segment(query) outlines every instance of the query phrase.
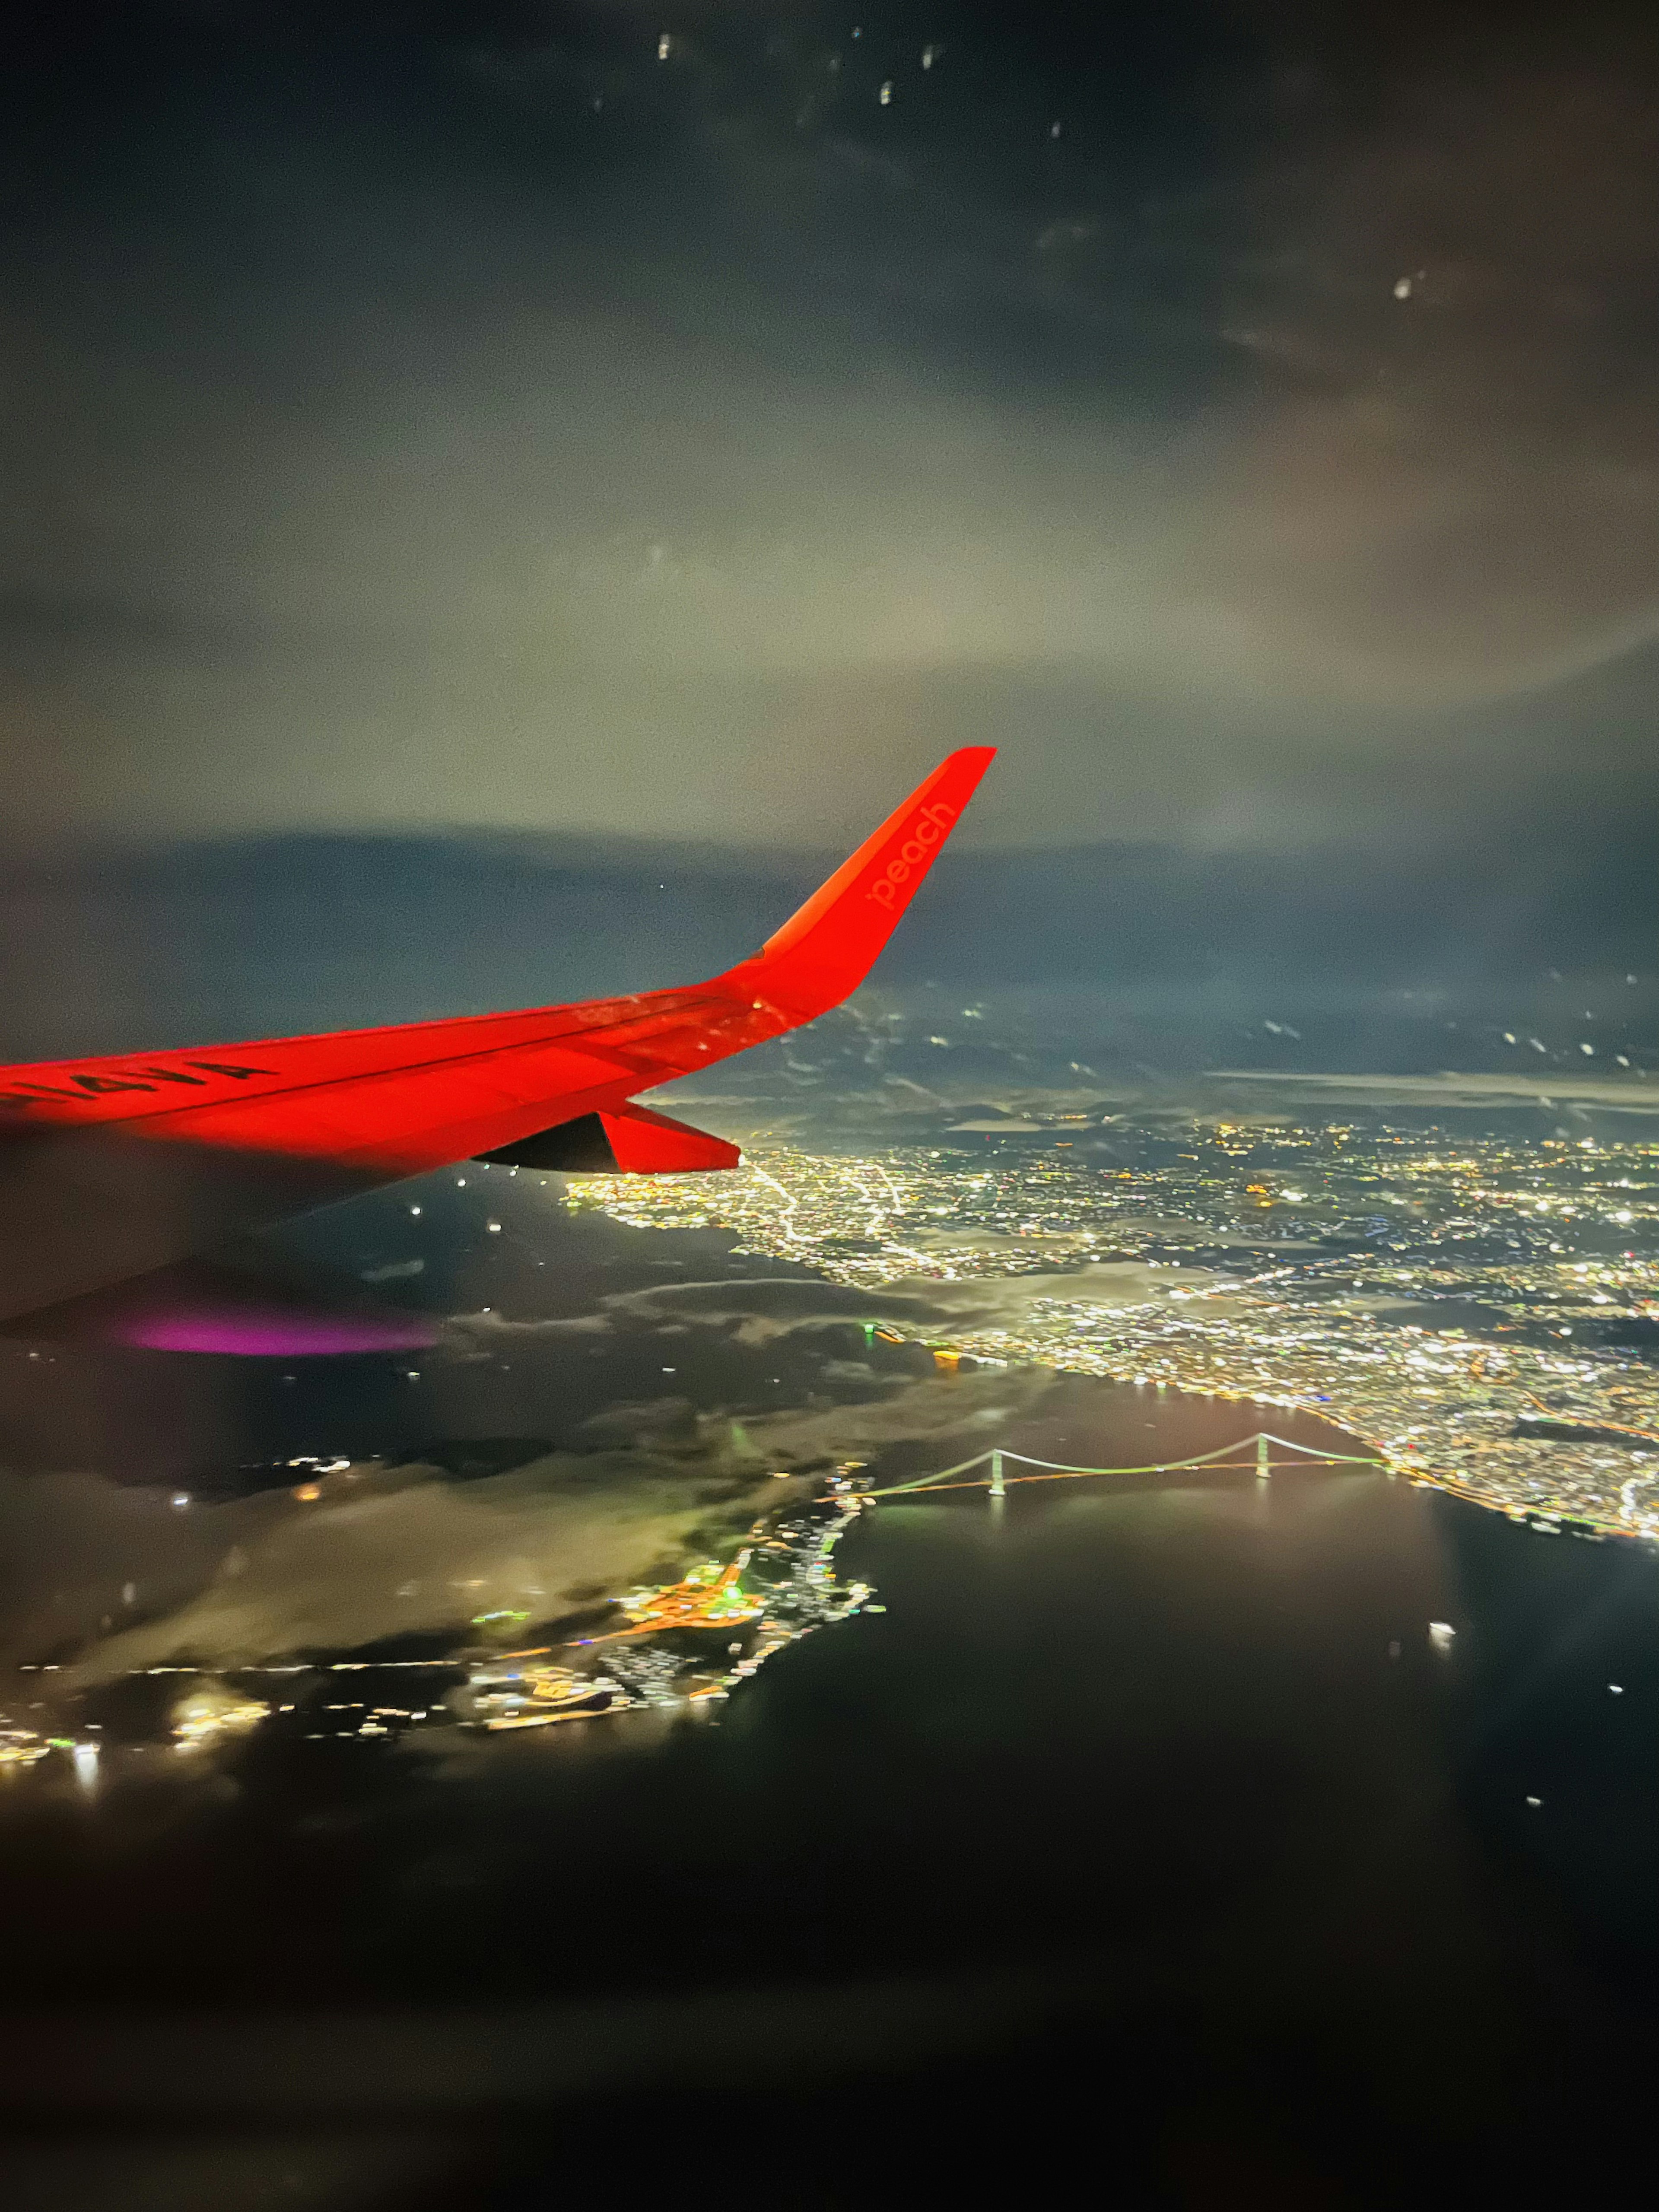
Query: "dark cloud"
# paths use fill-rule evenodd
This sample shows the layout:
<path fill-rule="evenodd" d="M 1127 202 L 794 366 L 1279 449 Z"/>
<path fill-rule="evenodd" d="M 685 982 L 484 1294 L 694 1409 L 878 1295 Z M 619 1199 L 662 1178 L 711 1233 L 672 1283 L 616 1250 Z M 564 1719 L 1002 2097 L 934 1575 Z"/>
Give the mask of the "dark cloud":
<path fill-rule="evenodd" d="M 1576 769 L 1607 816 L 1650 786 L 1644 665 L 1654 589 L 1656 250 L 1652 31 L 1597 7 L 1565 21 L 1285 9 L 1004 10 L 955 3 L 851 27 L 817 9 L 693 8 L 669 27 L 630 8 L 76 11 L 17 43 L 3 95 L 0 635 L 18 817 L 40 830 L 474 821 L 765 842 L 853 833 L 902 775 L 957 741 L 1009 741 L 974 832 L 1045 842 L 1084 830 L 1237 841 L 1272 818 L 1321 834 L 1346 814 L 1477 813 L 1494 779 L 1541 790 L 1577 708 L 1551 689 L 1590 668 L 1614 672 Z M 1531 732 L 1456 713 L 1534 692 Z"/>
<path fill-rule="evenodd" d="M 860 1322 L 876 1311 L 924 1319 L 928 1312 L 925 1301 L 901 1293 L 890 1309 L 886 1292 L 872 1292 L 816 1279 L 757 1280 L 734 1277 L 719 1282 L 670 1284 L 620 1294 L 606 1302 L 609 1311 L 636 1320 L 693 1320 L 709 1326 L 766 1321 L 781 1328 L 826 1321 Z"/>
<path fill-rule="evenodd" d="M 96 1477 L 0 1478 L 0 1523 L 8 1561 L 0 1600 L 0 1660 L 61 1658 L 64 1679 L 40 1686 L 53 1695 L 183 1657 L 208 1667 L 350 1649 L 415 1632 L 459 1632 L 480 1612 L 510 1607 L 534 1619 L 554 1619 L 677 1566 L 779 1499 L 775 1474 L 905 1445 L 939 1452 L 1004 1422 L 1038 1397 L 1047 1380 L 1036 1372 L 906 1382 L 863 1368 L 854 1382 L 883 1393 L 872 1401 L 753 1413 L 741 1427 L 682 1398 L 617 1403 L 585 1423 L 586 1449 L 541 1455 L 506 1473 L 458 1482 L 421 1463 L 322 1476 L 314 1503 L 278 1488 L 237 1500 L 175 1505 L 164 1492 L 126 1489 Z"/>
<path fill-rule="evenodd" d="M 1492 788 L 1484 822 L 1426 804 L 1407 835 L 1389 812 L 1429 782 L 1431 757 L 1376 775 L 1336 836 L 1311 844 L 1260 792 L 1244 792 L 1197 847 L 1151 840 L 945 857 L 865 994 L 804 1035 L 732 1065 L 712 1089 L 744 1100 L 737 1134 L 754 1127 L 754 1100 L 814 1102 L 895 1079 L 895 1107 L 994 1100 L 1009 1083 L 1066 1082 L 1071 1061 L 1105 1071 L 1247 1064 L 1270 1044 L 1269 1018 L 1304 1031 L 1307 1066 L 1501 1066 L 1503 1030 L 1542 1023 L 1553 1048 L 1589 1006 L 1618 1049 L 1647 1052 L 1655 1036 L 1653 860 L 1643 787 L 1595 751 L 1591 726 L 1606 695 L 1583 699 L 1569 726 L 1571 757 L 1547 774 L 1547 733 L 1537 713 L 1512 714 L 1507 735 L 1545 778 L 1528 798 Z M 750 950 L 810 890 L 834 854 L 769 855 L 598 841 L 439 838 L 230 841 L 142 860 L 106 853 L 79 865 L 14 866 L 0 890 L 0 1019 L 6 1060 L 199 1043 L 571 999 L 711 975 Z M 373 1246 L 351 1270 L 405 1266 L 417 1252 Z M 1601 763 L 1588 793 L 1572 764 Z"/>
<path fill-rule="evenodd" d="M 810 1279 L 673 1285 L 628 1293 L 606 1303 L 635 1322 L 659 1317 L 729 1331 L 738 1344 L 758 1347 L 781 1337 L 875 1321 L 923 1336 L 1016 1323 L 1026 1315 L 1033 1300 L 1054 1297 L 1109 1305 L 1140 1303 L 1168 1293 L 1168 1279 L 1135 1262 L 1109 1262 L 957 1283 L 917 1275 L 866 1288 Z M 681 1401 L 659 1401 L 650 1412 L 629 1407 L 619 1410 L 641 1435 L 680 1419 Z M 491 1322 L 483 1334 L 499 1341 L 533 1340 L 545 1330 L 568 1324 Z M 963 1401 L 952 1389 L 928 1400 L 948 1417 Z M 1033 1254 L 1030 1241 L 1009 1238 L 1009 1250 L 1028 1262 Z M 918 1419 L 916 1392 L 912 1389 L 903 1400 L 902 1419 Z M 482 1325 L 469 1317 L 451 1325 L 471 1336 Z M 619 1416 L 614 1407 L 598 1418 L 610 1429 Z M 782 1431 L 769 1423 L 759 1432 L 774 1438 Z M 855 1423 L 867 1419 L 867 1409 L 844 1416 Z M 1186 1272 L 1182 1283 L 1201 1279 Z"/>
<path fill-rule="evenodd" d="M 1518 689 L 1614 656 L 1652 636 L 1659 454 L 1653 426 L 1659 389 L 1659 252 L 1654 156 L 1659 137 L 1650 36 L 1598 36 L 1595 19 L 1556 42 L 1496 38 L 1483 50 L 1433 37 L 1367 78 L 1310 68 L 1291 93 L 1285 145 L 1247 187 L 1257 250 L 1235 270 L 1229 337 L 1261 364 L 1263 398 L 1221 464 L 1218 579 L 1249 558 L 1267 635 L 1318 655 L 1357 692 Z"/>
<path fill-rule="evenodd" d="M 422 1290 L 470 1293 L 412 1381 L 401 1360 L 240 1362 L 13 1347 L 0 1381 L 7 1456 L 37 1471 L 0 1473 L 0 1661 L 61 1659 L 70 1669 L 57 1689 L 191 1654 L 205 1664 L 358 1646 L 398 1634 L 451 1632 L 495 1607 L 546 1620 L 661 1572 L 778 1503 L 775 1475 L 902 1449 L 947 1462 L 1046 1387 L 1036 1371 L 939 1376 L 921 1338 L 1018 1314 L 1019 1286 L 913 1284 L 862 1292 L 734 1249 L 731 1236 L 633 1231 L 602 1215 L 569 1213 L 541 1180 L 477 1171 L 478 1205 L 450 1178 L 421 1183 Z M 391 1233 L 345 1212 L 331 1220 L 337 1257 L 358 1237 Z M 870 1320 L 892 1322 L 908 1341 L 866 1340 Z M 156 1482 L 156 1449 L 179 1471 Z"/>
<path fill-rule="evenodd" d="M 709 1522 L 713 1500 L 678 1462 L 658 1459 L 644 1448 L 545 1458 L 504 1474 L 459 1484 L 418 1468 L 329 1480 L 315 1507 L 280 1494 L 169 1514 L 170 1522 L 198 1515 L 210 1533 L 183 1539 L 212 1564 L 181 1601 L 158 1607 L 151 1596 L 143 1625 L 124 1628 L 118 1600 L 112 1606 L 116 1626 L 78 1661 L 74 1680 L 109 1680 L 132 1668 L 192 1655 L 208 1665 L 355 1647 L 416 1631 L 461 1630 L 479 1612 L 507 1606 L 543 1619 L 569 1613 L 595 1593 L 627 1588 L 660 1564 L 671 1568 Z M 751 1493 L 735 1500 L 727 1482 L 718 1502 L 738 1522 L 764 1495 L 750 1466 Z M 22 1622 L 21 1650 L 33 1656 L 41 1625 L 37 1611 Z M 87 1631 L 72 1602 L 54 1609 L 52 1619 Z M 19 1564 L 27 1572 L 41 1538 L 37 1532 Z M 175 1601 L 181 1571 L 174 1561 L 168 1577 Z M 85 1607 L 83 1565 L 76 1593 Z"/>

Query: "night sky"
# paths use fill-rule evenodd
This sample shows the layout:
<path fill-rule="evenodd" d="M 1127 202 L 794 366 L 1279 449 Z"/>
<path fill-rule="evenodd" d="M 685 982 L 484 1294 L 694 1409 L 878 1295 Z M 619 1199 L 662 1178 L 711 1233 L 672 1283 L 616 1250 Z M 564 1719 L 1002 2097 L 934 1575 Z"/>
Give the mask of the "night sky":
<path fill-rule="evenodd" d="M 1540 838 L 1584 861 L 1654 817 L 1659 480 L 1659 33 L 1605 10 L 1292 5 L 823 5 L 144 6 L 14 11 L 0 70 L 0 647 L 13 842 L 490 826 L 800 848 L 855 836 L 948 746 L 990 740 L 1006 749 L 969 833 L 982 845 L 1154 841 L 1200 852 Z"/>

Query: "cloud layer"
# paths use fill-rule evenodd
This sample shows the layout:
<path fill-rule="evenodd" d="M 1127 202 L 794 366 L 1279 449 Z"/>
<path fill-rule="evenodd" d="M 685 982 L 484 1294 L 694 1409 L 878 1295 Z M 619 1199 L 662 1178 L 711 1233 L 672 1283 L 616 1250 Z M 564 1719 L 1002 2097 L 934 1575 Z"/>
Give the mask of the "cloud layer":
<path fill-rule="evenodd" d="M 668 39 L 633 9 L 592 15 L 557 6 L 400 35 L 350 11 L 275 56 L 263 18 L 166 10 L 78 27 L 70 67 L 45 30 L 11 74 L 0 576 L 4 704 L 25 773 L 20 811 L 40 830 L 467 820 L 768 840 L 851 832 L 901 777 L 953 743 L 1008 737 L 1012 774 L 985 795 L 981 836 L 1228 829 L 1267 809 L 1318 818 L 1380 787 L 1393 813 L 1474 805 L 1492 777 L 1535 778 L 1564 722 L 1547 708 L 1541 741 L 1450 717 L 1617 662 L 1653 631 L 1658 289 L 1650 37 L 1607 13 L 1477 39 L 1413 11 L 1323 23 L 1290 9 L 990 22 L 967 6 L 896 15 L 858 40 L 818 11 L 696 10 Z M 1601 705 L 1589 775 L 1645 777 L 1652 725 L 1635 676 Z"/>

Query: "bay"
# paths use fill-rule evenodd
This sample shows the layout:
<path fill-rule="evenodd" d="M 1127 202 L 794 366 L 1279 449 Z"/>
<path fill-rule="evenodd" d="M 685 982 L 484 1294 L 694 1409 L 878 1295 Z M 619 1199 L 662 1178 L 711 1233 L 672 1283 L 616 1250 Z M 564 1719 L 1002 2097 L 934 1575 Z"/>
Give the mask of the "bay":
<path fill-rule="evenodd" d="M 723 2128 L 764 2084 L 768 2141 L 819 2124 L 855 2090 L 850 2142 L 927 2096 L 951 2151 L 1013 2155 L 1019 2109 L 1096 2113 L 1137 2189 L 1200 2192 L 1212 2167 L 1358 2202 L 1430 2166 L 1497 2182 L 1611 2126 L 1648 2064 L 1659 1881 L 1659 1566 L 1638 1547 L 1541 1535 L 1366 1467 L 1284 1464 L 1188 1475 L 1015 1483 L 1000 1505 L 976 1489 L 884 1501 L 866 1510 L 836 1556 L 881 1607 L 805 1638 L 766 1665 L 713 1719 L 642 1715 L 503 1740 L 447 1731 L 393 1747 L 297 1745 L 272 1732 L 217 1762 L 101 1791 L 9 1792 L 0 1809 L 0 1880 L 31 1905 L 9 1943 L 9 1995 L 19 2016 L 75 1992 L 76 2035 L 118 2016 L 191 2021 L 234 2005 L 244 2073 L 261 2074 L 258 2019 L 300 2014 L 316 2023 L 316 2058 L 347 2080 L 374 2040 L 335 2031 L 368 2006 L 454 2040 L 456 2016 L 547 2020 L 547 2049 L 592 2050 L 603 2014 L 612 2054 L 542 2087 L 590 2150 L 641 2089 Z M 1064 1379 L 1007 1447 L 1113 1464 L 1186 1456 L 1287 1418 L 1268 1410 Z M 538 2156 L 495 2120 L 488 2155 Z M 663 2008 L 691 2000 L 697 2025 L 665 2030 Z M 1340 1450 L 1350 1441 L 1309 1422 L 1293 1433 Z M 907 1473 L 908 1447 L 872 1474 Z"/>

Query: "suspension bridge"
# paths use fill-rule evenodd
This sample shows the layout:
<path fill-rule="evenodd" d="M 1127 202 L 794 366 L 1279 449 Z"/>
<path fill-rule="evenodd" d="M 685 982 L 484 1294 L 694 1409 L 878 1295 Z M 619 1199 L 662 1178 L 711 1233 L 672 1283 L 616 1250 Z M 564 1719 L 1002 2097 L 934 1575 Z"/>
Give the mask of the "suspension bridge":
<path fill-rule="evenodd" d="M 1297 1455 L 1302 1460 L 1330 1464 L 1355 1464 L 1385 1469 L 1386 1462 L 1375 1452 L 1350 1454 L 1306 1445 L 1263 1430 L 1206 1452 L 1182 1459 L 1137 1466 L 1084 1467 L 1053 1462 L 994 1445 L 963 1462 L 905 1482 L 872 1489 L 861 1494 L 871 1498 L 891 1498 L 945 1488 L 987 1488 L 992 1499 L 1000 1498 L 1015 1484 L 1091 1477 L 1164 1475 L 1202 1468 L 1252 1470 L 1259 1481 L 1271 1477 L 1273 1449 Z M 1010 1474 L 1010 1465 L 1036 1471 Z M 1231 1456 L 1253 1449 L 1254 1457 Z"/>

